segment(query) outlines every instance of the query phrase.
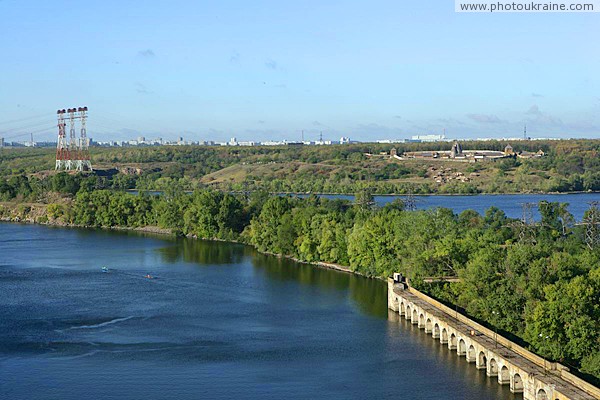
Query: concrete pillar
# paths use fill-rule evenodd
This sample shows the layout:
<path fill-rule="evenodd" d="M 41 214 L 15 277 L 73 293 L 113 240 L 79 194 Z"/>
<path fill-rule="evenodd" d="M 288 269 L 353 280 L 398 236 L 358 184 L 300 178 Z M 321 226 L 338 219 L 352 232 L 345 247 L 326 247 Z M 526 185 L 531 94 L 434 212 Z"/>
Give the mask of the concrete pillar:
<path fill-rule="evenodd" d="M 456 350 L 457 348 L 457 339 L 455 335 L 453 340 L 452 334 L 449 334 L 448 347 L 449 350 Z"/>
<path fill-rule="evenodd" d="M 510 382 L 510 391 L 513 393 L 523 393 L 524 388 L 524 384 L 523 380 L 519 374 L 517 373 L 516 373 L 511 377 Z"/>
<path fill-rule="evenodd" d="M 444 329 L 446 328 L 442 328 L 441 330 L 440 339 L 440 343 L 443 344 L 447 344 L 448 342 L 448 335 L 447 330 Z"/>
<path fill-rule="evenodd" d="M 425 316 L 425 333 L 430 334 L 431 334 L 433 329 L 433 325 L 432 321 Z"/>
<path fill-rule="evenodd" d="M 506 367 L 499 367 L 498 372 L 498 382 L 501 386 L 502 385 L 510 384 L 510 376 L 508 370 L 509 369 L 503 369 Z"/>

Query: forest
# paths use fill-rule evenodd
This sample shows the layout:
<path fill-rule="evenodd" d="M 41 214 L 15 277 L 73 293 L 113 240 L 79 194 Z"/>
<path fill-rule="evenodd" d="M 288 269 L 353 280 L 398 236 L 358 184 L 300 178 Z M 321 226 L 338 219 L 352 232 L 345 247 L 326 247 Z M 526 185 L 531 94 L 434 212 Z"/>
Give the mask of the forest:
<path fill-rule="evenodd" d="M 528 193 L 594 191 L 600 191 L 600 140 L 523 141 L 510 142 L 516 152 L 543 150 L 545 157 L 529 159 L 511 157 L 495 161 L 484 161 L 473 163 L 433 160 L 395 160 L 388 156 L 393 146 L 398 152 L 450 150 L 452 142 L 379 144 L 373 143 L 322 146 L 166 146 L 107 148 L 93 147 L 91 151 L 93 164 L 99 176 L 124 175 L 119 183 L 120 188 L 147 190 L 162 190 L 175 184 L 189 190 L 209 188 L 236 192 L 263 190 L 275 193 L 337 193 L 350 194 L 365 190 L 375 194 L 436 193 L 468 194 L 485 193 Z M 16 149 L 0 148 L 0 177 L 9 178 L 21 175 L 41 178 L 54 173 L 54 149 Z M 503 150 L 508 142 L 493 141 L 477 142 L 460 142 L 464 149 Z M 445 176 L 440 183 L 436 178 L 442 172 Z"/>
<path fill-rule="evenodd" d="M 470 316 L 505 334 L 518 338 L 539 354 L 577 368 L 592 381 L 600 377 L 600 247 L 586 240 L 585 227 L 576 226 L 566 204 L 541 202 L 538 206 L 541 217 L 540 224 L 527 226 L 507 217 L 501 209 L 492 207 L 482 215 L 470 210 L 455 215 L 452 210 L 443 208 L 415 211 L 399 199 L 380 208 L 375 205 L 372 192 L 365 190 L 358 193 L 354 202 L 324 199 L 314 195 L 304 198 L 270 194 L 264 190 L 231 193 L 205 188 L 188 193 L 175 181 L 159 196 L 142 191 L 135 195 L 115 189 L 129 186 L 128 176 L 118 174 L 111 178 L 63 173 L 40 178 L 18 175 L 0 180 L 0 218 L 24 219 L 36 204 L 44 206 L 45 214 L 36 221 L 91 227 L 135 227 L 156 226 L 178 234 L 207 239 L 236 240 L 253 246 L 260 251 L 289 256 L 307 262 L 321 261 L 345 265 L 366 276 L 384 278 L 395 272 L 403 272 L 415 287 L 445 302 L 459 306 Z M 424 283 L 424 277 L 456 276 L 462 279 L 456 283 Z"/>

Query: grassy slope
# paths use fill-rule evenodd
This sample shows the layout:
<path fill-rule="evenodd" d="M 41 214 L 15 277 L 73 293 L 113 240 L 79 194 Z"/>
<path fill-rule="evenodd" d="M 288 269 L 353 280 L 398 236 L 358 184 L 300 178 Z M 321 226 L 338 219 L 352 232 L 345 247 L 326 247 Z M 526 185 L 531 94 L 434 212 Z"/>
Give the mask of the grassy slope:
<path fill-rule="evenodd" d="M 392 193 L 396 188 L 391 185 L 410 184 L 422 185 L 432 192 L 462 192 L 465 187 L 484 193 L 537 192 L 550 190 L 552 181 L 563 177 L 562 171 L 540 169 L 538 163 L 520 159 L 521 166 L 501 170 L 499 162 L 488 162 L 469 163 L 435 160 L 397 160 L 386 157 L 367 157 L 363 154 L 368 151 L 374 154 L 391 149 L 391 145 L 365 145 L 312 147 L 291 149 L 286 147 L 274 148 L 231 148 L 187 146 L 178 147 L 128 148 L 92 148 L 92 161 L 96 169 L 104 169 L 128 167 L 140 168 L 145 173 L 155 172 L 164 177 L 187 177 L 188 181 L 211 185 L 228 190 L 249 182 L 254 187 L 268 186 L 276 179 L 298 184 L 289 186 L 305 192 L 312 182 L 320 181 L 332 189 L 356 184 L 390 185 L 380 190 Z M 22 173 L 44 175 L 53 171 L 54 149 L 2 149 L 0 153 L 0 176 L 6 177 Z M 435 177 L 443 170 L 444 182 L 438 184 Z M 423 150 L 432 144 L 423 144 L 409 150 Z M 469 148 L 490 146 L 490 144 L 475 143 Z M 572 145 L 570 141 L 558 142 L 562 146 Z M 544 144 L 552 150 L 555 143 Z M 463 183 L 457 173 L 468 179 Z M 205 152 L 199 156 L 196 151 Z"/>

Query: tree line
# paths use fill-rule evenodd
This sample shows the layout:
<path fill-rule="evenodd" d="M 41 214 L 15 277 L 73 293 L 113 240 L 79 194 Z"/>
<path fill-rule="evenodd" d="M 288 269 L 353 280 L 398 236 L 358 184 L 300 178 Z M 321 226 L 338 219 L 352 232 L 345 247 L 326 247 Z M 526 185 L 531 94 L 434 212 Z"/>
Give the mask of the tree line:
<path fill-rule="evenodd" d="M 510 143 L 516 152 L 542 150 L 545 154 L 543 158 L 525 159 L 511 158 L 496 162 L 489 161 L 470 164 L 466 169 L 462 163 L 445 163 L 444 167 L 463 169 L 467 175 L 472 173 L 485 175 L 485 179 L 474 179 L 468 182 L 451 181 L 439 185 L 428 174 L 428 166 L 432 161 L 397 162 L 379 156 L 381 152 L 387 155 L 393 146 L 399 153 L 415 151 L 441 151 L 451 149 L 451 142 L 381 144 L 371 143 L 325 146 L 255 146 L 251 147 L 229 146 L 172 146 L 105 148 L 92 148 L 92 162 L 102 168 L 117 168 L 134 165 L 142 170 L 142 174 L 121 179 L 120 187 L 144 190 L 161 190 L 175 182 L 189 190 L 200 189 L 209 186 L 225 191 L 264 190 L 275 192 L 355 193 L 365 189 L 378 194 L 401 193 L 455 193 L 459 194 L 488 193 L 600 191 L 600 140 L 561 140 L 557 141 L 515 141 Z M 3 149 L 0 153 L 0 177 L 30 176 L 53 168 L 54 151 L 50 149 Z M 503 150 L 507 143 L 498 141 L 462 141 L 463 149 Z M 211 174 L 225 170 L 222 179 Z M 232 171 L 226 168 L 238 166 Z"/>

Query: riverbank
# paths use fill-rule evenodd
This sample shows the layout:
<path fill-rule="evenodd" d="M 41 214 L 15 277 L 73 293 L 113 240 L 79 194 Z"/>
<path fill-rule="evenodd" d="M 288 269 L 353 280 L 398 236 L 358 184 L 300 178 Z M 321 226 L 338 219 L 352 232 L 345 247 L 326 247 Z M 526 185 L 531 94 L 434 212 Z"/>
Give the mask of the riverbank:
<path fill-rule="evenodd" d="M 174 237 L 178 235 L 171 229 L 154 226 L 130 227 L 117 226 L 105 227 L 94 227 L 82 225 L 66 223 L 58 219 L 53 219 L 48 216 L 47 205 L 39 203 L 33 204 L 5 203 L 0 203 L 1 211 L 0 214 L 0 222 L 34 224 L 67 228 L 92 229 L 97 229 L 119 231 L 129 231 Z M 203 238 L 196 235 L 189 234 L 184 236 L 190 239 L 239 244 L 251 247 L 256 251 L 262 254 L 288 259 L 295 262 L 332 270 L 385 281 L 385 277 L 372 277 L 357 271 L 352 270 L 349 266 L 345 266 L 333 263 L 320 262 L 309 262 L 287 255 L 274 253 L 265 251 L 261 251 L 254 245 L 236 240 L 228 240 L 217 238 Z"/>
<path fill-rule="evenodd" d="M 441 193 L 437 192 L 425 193 L 373 193 L 373 196 L 380 197 L 405 197 L 409 196 L 420 197 L 459 197 L 466 196 L 470 197 L 483 196 L 510 196 L 549 195 L 561 195 L 600 194 L 600 191 L 586 190 L 588 191 L 570 191 L 560 192 L 556 191 L 506 192 L 490 192 L 468 193 Z M 321 196 L 352 197 L 358 193 L 326 192 L 267 192 L 271 195 L 310 196 L 310 195 Z M 131 194 L 146 193 L 161 194 L 164 190 L 146 189 L 126 189 L 125 192 Z M 230 191 L 231 194 L 245 194 L 248 192 L 240 191 Z M 193 193 L 193 190 L 186 189 L 184 192 L 189 194 Z"/>

